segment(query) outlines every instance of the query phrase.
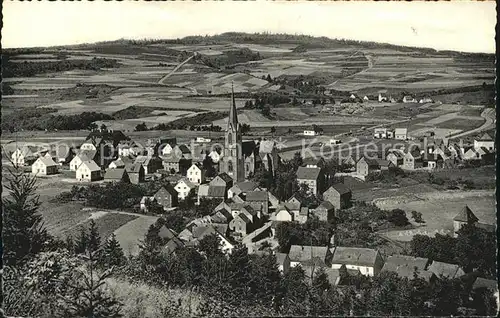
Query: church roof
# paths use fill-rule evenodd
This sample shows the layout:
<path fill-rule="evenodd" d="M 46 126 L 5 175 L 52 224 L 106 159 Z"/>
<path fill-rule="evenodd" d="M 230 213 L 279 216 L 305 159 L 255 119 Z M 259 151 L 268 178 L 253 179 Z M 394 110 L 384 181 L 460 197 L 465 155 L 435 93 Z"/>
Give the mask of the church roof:
<path fill-rule="evenodd" d="M 236 107 L 235 99 L 234 94 L 234 89 L 232 86 L 231 98 L 231 102 L 229 115 L 228 120 L 228 127 L 232 126 L 232 127 L 236 128 L 238 124 L 237 114 Z"/>

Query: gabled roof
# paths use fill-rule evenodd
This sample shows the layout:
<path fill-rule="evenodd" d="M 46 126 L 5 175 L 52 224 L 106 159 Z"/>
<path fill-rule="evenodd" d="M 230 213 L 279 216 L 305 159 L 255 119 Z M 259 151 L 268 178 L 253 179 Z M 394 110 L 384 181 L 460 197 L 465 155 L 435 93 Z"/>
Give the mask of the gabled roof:
<path fill-rule="evenodd" d="M 171 239 L 176 237 L 177 235 L 177 233 L 173 230 L 169 228 L 165 225 L 162 225 L 159 230 L 158 235 L 159 238 L 166 239 Z"/>
<path fill-rule="evenodd" d="M 483 134 L 479 139 L 479 141 L 493 141 L 493 140 L 489 134 L 487 133 Z"/>
<path fill-rule="evenodd" d="M 143 165 L 145 165 L 149 164 L 150 160 L 150 157 L 141 155 L 142 156 L 137 156 L 134 162 L 135 164 L 139 163 Z"/>
<path fill-rule="evenodd" d="M 49 167 L 53 166 L 57 166 L 57 164 L 51 159 L 53 158 L 43 156 L 38 158 L 37 161 L 41 161 L 45 166 Z"/>
<path fill-rule="evenodd" d="M 317 258 L 325 263 L 327 256 L 329 252 L 328 247 L 324 246 L 307 246 L 293 245 L 290 247 L 289 256 L 290 260 L 294 262 L 303 262 L 310 261 L 314 258 Z"/>
<path fill-rule="evenodd" d="M 317 180 L 319 176 L 321 170 L 322 169 L 318 168 L 299 167 L 297 171 L 297 179 L 312 180 Z"/>
<path fill-rule="evenodd" d="M 335 183 L 337 184 L 333 184 L 327 191 L 335 191 L 339 193 L 341 195 L 347 194 L 351 192 L 351 191 L 347 186 L 342 183 Z"/>
<path fill-rule="evenodd" d="M 226 173 L 224 172 L 219 174 L 215 177 L 219 177 L 220 178 L 227 183 L 232 181 L 233 179 Z"/>
<path fill-rule="evenodd" d="M 224 186 L 217 186 L 209 185 L 207 195 L 208 197 L 217 198 L 223 198 L 225 197 L 226 189 Z"/>
<path fill-rule="evenodd" d="M 391 161 L 382 159 L 376 159 L 377 162 L 380 167 L 390 167 L 388 166 L 392 164 L 392 162 Z"/>
<path fill-rule="evenodd" d="M 412 279 L 414 275 L 415 269 L 419 272 L 419 276 L 425 279 L 430 278 L 432 273 L 425 270 L 429 259 L 425 258 L 414 257 L 403 255 L 392 255 L 387 258 L 383 267 L 381 271 L 389 271 L 396 272 L 399 276 L 408 278 Z"/>
<path fill-rule="evenodd" d="M 144 169 L 140 163 L 135 164 L 135 163 L 133 164 L 131 164 L 127 166 L 126 165 L 126 169 L 128 173 L 139 173 L 141 169 Z"/>
<path fill-rule="evenodd" d="M 183 247 L 184 245 L 184 244 L 181 240 L 176 237 L 175 237 L 171 239 L 170 239 L 164 247 L 164 249 L 167 254 L 171 254 L 172 253 L 179 248 Z"/>
<path fill-rule="evenodd" d="M 181 179 L 177 182 L 176 187 L 179 183 L 183 182 L 188 188 L 192 189 L 196 187 L 193 183 L 186 178 L 183 178 Z"/>
<path fill-rule="evenodd" d="M 245 181 L 237 183 L 231 188 L 233 192 L 239 192 L 237 193 L 244 192 L 249 192 L 254 190 L 258 187 L 258 183 L 251 181 Z"/>
<path fill-rule="evenodd" d="M 269 195 L 267 191 L 254 191 L 250 192 L 247 192 L 246 196 L 246 200 L 247 202 L 264 201 L 268 201 L 269 197 Z"/>
<path fill-rule="evenodd" d="M 113 163 L 116 165 L 114 166 L 120 167 L 124 167 L 125 165 L 124 161 L 120 158 L 118 158 L 118 159 L 110 163 L 110 164 Z"/>
<path fill-rule="evenodd" d="M 157 196 L 163 196 L 166 194 L 168 194 L 172 196 L 177 195 L 177 193 L 172 185 L 168 184 L 168 185 L 163 186 L 154 194 L 155 198 Z"/>
<path fill-rule="evenodd" d="M 377 160 L 375 159 L 368 158 L 364 156 L 358 160 L 358 163 L 363 160 L 364 161 L 366 162 L 369 167 L 379 167 L 379 164 Z"/>
<path fill-rule="evenodd" d="M 330 210 L 334 209 L 334 207 L 332 203 L 328 201 L 324 201 L 315 209 L 323 209 Z"/>
<path fill-rule="evenodd" d="M 473 290 L 480 288 L 485 288 L 490 290 L 494 292 L 497 292 L 498 290 L 498 282 L 495 280 L 487 279 L 480 277 L 478 277 L 475 281 L 472 287 Z"/>
<path fill-rule="evenodd" d="M 172 163 L 179 163 L 180 161 L 186 159 L 180 156 L 174 155 L 176 154 L 172 154 L 161 158 L 163 162 Z"/>
<path fill-rule="evenodd" d="M 248 224 L 253 222 L 250 219 L 245 213 L 242 212 L 237 215 L 237 218 L 239 218 L 244 221 L 244 222 Z"/>
<path fill-rule="evenodd" d="M 104 179 L 107 180 L 121 180 L 124 176 L 126 174 L 126 170 L 121 168 L 117 169 L 108 169 L 105 174 Z"/>
<path fill-rule="evenodd" d="M 83 161 L 81 165 L 78 168 L 78 169 L 83 166 L 85 166 L 91 171 L 99 171 L 102 169 L 92 160 L 88 160 L 90 161 Z"/>
<path fill-rule="evenodd" d="M 189 147 L 184 144 L 179 144 L 181 145 L 176 145 L 175 148 L 179 150 L 181 154 L 191 154 L 191 149 L 190 151 Z"/>
<path fill-rule="evenodd" d="M 198 197 L 208 196 L 208 192 L 210 185 L 208 184 L 201 184 L 198 188 Z"/>
<path fill-rule="evenodd" d="M 333 255 L 332 260 L 332 264 L 338 264 L 366 266 L 374 267 L 377 259 L 378 251 L 373 249 L 367 248 L 345 247 L 339 247 L 332 248 L 332 253 Z"/>
<path fill-rule="evenodd" d="M 408 129 L 406 128 L 396 128 L 395 131 L 395 135 L 398 134 L 407 134 Z"/>
<path fill-rule="evenodd" d="M 478 221 L 480 221 L 479 220 L 470 209 L 466 204 L 459 214 L 458 214 L 452 219 L 455 221 L 470 223 L 474 223 Z"/>
<path fill-rule="evenodd" d="M 93 160 L 96 156 L 97 152 L 97 150 L 80 150 L 77 155 L 83 161 Z"/>
<path fill-rule="evenodd" d="M 259 145 L 259 153 L 262 154 L 267 154 L 272 153 L 273 150 L 275 146 L 275 142 L 272 140 L 262 140 Z"/>
<path fill-rule="evenodd" d="M 438 277 L 442 276 L 451 279 L 459 277 L 465 275 L 464 271 L 461 269 L 459 265 L 446 263 L 443 262 L 433 261 L 431 265 L 429 266 L 428 270 L 432 272 Z"/>

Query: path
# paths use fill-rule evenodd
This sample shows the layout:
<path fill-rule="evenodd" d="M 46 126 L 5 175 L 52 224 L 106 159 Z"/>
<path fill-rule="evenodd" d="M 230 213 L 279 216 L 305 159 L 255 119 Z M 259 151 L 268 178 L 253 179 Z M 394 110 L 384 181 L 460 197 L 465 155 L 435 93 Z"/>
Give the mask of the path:
<path fill-rule="evenodd" d="M 195 54 L 191 56 L 179 64 L 170 72 L 162 78 L 160 79 L 158 83 L 162 85 L 167 85 L 163 83 L 165 82 L 164 81 L 174 73 L 181 67 L 191 60 L 193 57 L 194 59 L 196 52 Z"/>
<path fill-rule="evenodd" d="M 485 120 L 485 122 L 480 127 L 464 132 L 454 135 L 447 137 L 450 139 L 454 138 L 458 138 L 469 135 L 479 132 L 491 129 L 495 127 L 495 118 L 496 114 L 494 108 L 486 108 L 481 114 L 481 118 L 482 116 Z"/>

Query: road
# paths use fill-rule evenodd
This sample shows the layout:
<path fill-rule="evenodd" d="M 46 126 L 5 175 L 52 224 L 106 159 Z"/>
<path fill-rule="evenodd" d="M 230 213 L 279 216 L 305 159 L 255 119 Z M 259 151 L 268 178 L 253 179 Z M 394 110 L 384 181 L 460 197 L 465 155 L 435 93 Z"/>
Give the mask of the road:
<path fill-rule="evenodd" d="M 450 139 L 454 138 L 458 138 L 477 133 L 483 131 L 491 129 L 495 127 L 495 121 L 496 113 L 494 108 L 487 108 L 481 113 L 481 117 L 485 118 L 485 122 L 480 127 L 464 132 L 454 135 L 447 137 Z"/>
<path fill-rule="evenodd" d="M 164 81 L 174 73 L 181 67 L 191 60 L 191 59 L 195 57 L 195 55 L 194 55 L 192 56 L 191 56 L 179 64 L 170 72 L 162 78 L 160 79 L 158 83 L 165 86 Z"/>

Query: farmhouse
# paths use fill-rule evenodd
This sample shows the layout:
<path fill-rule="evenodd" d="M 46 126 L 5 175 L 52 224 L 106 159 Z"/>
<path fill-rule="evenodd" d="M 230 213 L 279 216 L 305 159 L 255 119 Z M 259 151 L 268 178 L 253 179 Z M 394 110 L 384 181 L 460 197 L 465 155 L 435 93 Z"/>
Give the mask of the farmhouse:
<path fill-rule="evenodd" d="M 387 258 L 381 272 L 390 271 L 397 273 L 400 277 L 412 279 L 416 273 L 418 278 L 422 278 L 428 281 L 432 280 L 435 275 L 431 272 L 426 270 L 429 260 L 425 258 L 414 257 L 402 255 L 392 255 Z"/>
<path fill-rule="evenodd" d="M 58 165 L 50 158 L 48 158 L 44 156 L 45 157 L 40 157 L 33 163 L 32 168 L 32 173 L 36 175 L 48 175 L 57 174 L 58 170 Z"/>
<path fill-rule="evenodd" d="M 178 194 L 174 188 L 170 184 L 166 186 L 162 186 L 153 196 L 158 204 L 162 206 L 165 209 L 171 208 L 177 206 L 178 202 Z"/>
<path fill-rule="evenodd" d="M 444 277 L 451 279 L 458 278 L 464 275 L 465 275 L 465 273 L 459 265 L 446 263 L 442 262 L 434 261 L 429 266 L 427 270 L 435 274 L 437 278 Z"/>
<path fill-rule="evenodd" d="M 484 147 L 485 148 L 490 151 L 494 150 L 495 145 L 495 141 L 486 133 L 483 135 L 478 139 L 474 140 L 474 149 L 479 149 Z"/>
<path fill-rule="evenodd" d="M 341 183 L 334 184 L 323 193 L 323 199 L 330 202 L 333 206 L 335 210 L 344 209 L 349 207 L 351 203 L 352 193 L 348 187 Z"/>
<path fill-rule="evenodd" d="M 145 174 L 143 166 L 140 164 L 132 164 L 127 166 L 126 165 L 126 169 L 131 183 L 133 184 L 137 184 L 141 183 L 145 181 Z"/>
<path fill-rule="evenodd" d="M 20 149 L 19 148 L 14 151 L 11 156 L 12 163 L 16 166 L 18 167 L 30 164 L 34 162 L 37 159 L 38 155 L 38 151 L 37 147 L 31 146 L 25 146 Z"/>
<path fill-rule="evenodd" d="M 406 128 L 396 128 L 394 134 L 394 138 L 400 140 L 406 140 L 408 138 L 407 133 L 408 129 Z"/>
<path fill-rule="evenodd" d="M 299 184 L 306 184 L 309 188 L 310 192 L 314 194 L 318 194 L 321 189 L 322 184 L 321 175 L 321 169 L 317 168 L 299 167 L 297 171 L 297 180 Z"/>
<path fill-rule="evenodd" d="M 195 163 L 191 165 L 191 166 L 187 171 L 187 176 L 189 180 L 190 181 L 195 184 L 200 184 L 204 182 L 205 182 L 205 171 L 201 163 Z"/>
<path fill-rule="evenodd" d="M 108 182 L 129 182 L 129 178 L 125 168 L 118 168 L 116 169 L 108 169 L 105 174 L 104 176 L 104 180 Z"/>
<path fill-rule="evenodd" d="M 177 191 L 179 200 L 183 200 L 187 197 L 191 190 L 196 188 L 196 186 L 186 178 L 182 178 L 184 179 L 179 180 L 175 186 L 175 190 Z"/>
<path fill-rule="evenodd" d="M 379 163 L 375 159 L 371 159 L 363 156 L 359 160 L 356 165 L 356 172 L 358 175 L 365 176 L 373 172 L 379 171 L 380 169 Z"/>
<path fill-rule="evenodd" d="M 331 249 L 332 256 L 331 265 L 331 269 L 339 269 L 344 266 L 349 270 L 358 270 L 361 274 L 369 276 L 376 276 L 382 269 L 384 262 L 380 254 L 377 250 L 367 248 L 345 247 L 338 246 Z"/>
<path fill-rule="evenodd" d="M 87 161 L 83 161 L 78 167 L 76 171 L 76 179 L 79 181 L 95 181 L 101 179 L 101 169 L 93 160 L 89 160 Z"/>
<path fill-rule="evenodd" d="M 291 245 L 289 253 L 290 267 L 295 267 L 300 264 L 302 266 L 315 265 L 322 266 L 326 267 L 330 260 L 331 253 L 328 247 L 324 246 L 311 246 Z"/>
<path fill-rule="evenodd" d="M 218 175 L 213 179 L 210 181 L 210 185 L 213 186 L 220 186 L 225 188 L 227 192 L 233 185 L 233 180 L 228 174 L 223 172 Z"/>

